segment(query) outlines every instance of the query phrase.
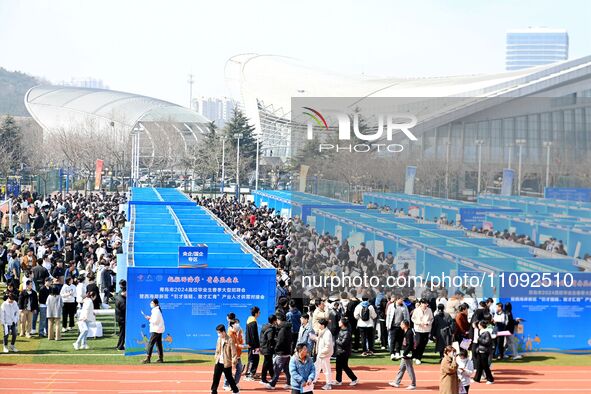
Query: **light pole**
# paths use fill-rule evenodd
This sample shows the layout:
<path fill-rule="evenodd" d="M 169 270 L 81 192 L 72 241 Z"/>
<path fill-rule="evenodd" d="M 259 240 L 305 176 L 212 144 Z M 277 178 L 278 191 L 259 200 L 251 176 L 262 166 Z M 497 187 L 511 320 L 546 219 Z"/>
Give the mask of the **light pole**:
<path fill-rule="evenodd" d="M 243 134 L 241 133 L 235 133 L 233 136 L 237 141 L 236 165 L 236 200 L 239 201 L 240 199 L 240 179 L 239 175 L 240 169 L 239 171 L 240 157 L 240 140 L 243 136 Z"/>
<path fill-rule="evenodd" d="M 259 138 L 257 134 L 256 143 L 256 155 L 255 174 L 255 190 L 258 190 L 259 170 Z"/>
<path fill-rule="evenodd" d="M 481 187 L 481 182 L 482 162 L 482 145 L 484 144 L 484 140 L 476 140 L 475 142 L 478 147 L 478 169 L 477 190 L 477 197 L 480 193 Z"/>
<path fill-rule="evenodd" d="M 522 149 L 524 145 L 528 142 L 524 139 L 518 139 L 514 142 L 519 146 L 518 155 L 518 194 L 520 197 L 522 185 Z"/>
<path fill-rule="evenodd" d="M 552 145 L 552 141 L 544 141 L 543 144 L 544 147 L 547 148 L 546 167 L 546 175 L 545 184 L 546 188 L 549 187 L 550 167 L 550 149 Z"/>
<path fill-rule="evenodd" d="M 449 200 L 449 169 L 450 151 L 451 143 L 449 139 L 446 142 L 446 163 L 445 184 L 445 198 Z"/>
<path fill-rule="evenodd" d="M 131 182 L 134 187 L 137 187 L 139 179 L 139 166 L 140 144 L 140 134 L 145 128 L 142 124 L 138 122 L 137 126 L 133 128 L 131 135 L 132 135 L 132 152 L 131 175 Z"/>
<path fill-rule="evenodd" d="M 508 164 L 507 168 L 510 169 L 512 168 L 512 152 L 513 144 L 507 144 L 506 146 L 508 149 Z"/>
<path fill-rule="evenodd" d="M 224 193 L 224 189 L 225 185 L 224 186 L 225 174 L 225 144 L 226 136 L 222 136 L 222 157 L 221 172 L 222 170 L 221 177 L 221 190 L 220 190 L 222 194 Z"/>

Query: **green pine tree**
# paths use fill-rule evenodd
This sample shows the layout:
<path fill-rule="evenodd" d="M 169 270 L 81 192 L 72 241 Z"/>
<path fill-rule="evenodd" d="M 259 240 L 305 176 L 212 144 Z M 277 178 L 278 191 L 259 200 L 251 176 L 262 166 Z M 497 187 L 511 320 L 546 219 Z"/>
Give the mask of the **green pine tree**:
<path fill-rule="evenodd" d="M 255 128 L 249 123 L 249 119 L 240 109 L 235 107 L 231 119 L 225 124 L 225 134 L 229 141 L 236 141 L 234 134 L 242 134 L 242 138 L 240 140 L 240 158 L 244 165 L 244 168 L 241 164 L 241 168 L 248 170 L 254 170 L 256 163 L 256 152 L 257 148 L 256 139 L 254 132 Z M 232 145 L 235 150 L 235 143 Z"/>
<path fill-rule="evenodd" d="M 0 125 L 0 153 L 3 157 L 4 166 L 3 171 L 15 171 L 21 167 L 22 159 L 21 132 L 20 128 L 16 123 L 13 117 L 9 115 L 5 116 Z"/>

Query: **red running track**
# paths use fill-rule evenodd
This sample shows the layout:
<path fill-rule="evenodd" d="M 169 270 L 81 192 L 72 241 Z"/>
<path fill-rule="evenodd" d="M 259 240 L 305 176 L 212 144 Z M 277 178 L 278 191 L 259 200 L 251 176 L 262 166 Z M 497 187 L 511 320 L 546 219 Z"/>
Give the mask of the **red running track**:
<path fill-rule="evenodd" d="M 52 393 L 56 394 L 93 393 L 145 394 L 150 393 L 210 393 L 212 366 L 143 365 L 133 366 L 91 365 L 0 364 L 0 392 L 21 393 Z M 471 386 L 470 393 L 501 393 L 505 394 L 518 393 L 591 393 L 591 368 L 586 367 L 528 366 L 503 366 L 494 370 L 495 378 L 495 385 L 475 384 Z M 405 376 L 400 389 L 389 387 L 388 381 L 392 380 L 397 370 L 397 366 L 370 366 L 353 368 L 361 383 L 355 387 L 349 387 L 347 378 L 342 386 L 333 388 L 331 392 L 336 394 L 377 392 L 382 393 L 403 393 L 408 381 Z M 417 392 L 438 393 L 439 375 L 438 366 L 430 365 L 415 367 L 417 378 Z M 241 382 L 241 393 L 289 392 L 281 388 L 285 382 L 282 377 L 276 391 L 269 391 L 256 382 Z M 314 392 L 325 392 L 320 388 L 324 383 L 322 374 Z M 221 386 L 219 392 L 224 393 Z"/>

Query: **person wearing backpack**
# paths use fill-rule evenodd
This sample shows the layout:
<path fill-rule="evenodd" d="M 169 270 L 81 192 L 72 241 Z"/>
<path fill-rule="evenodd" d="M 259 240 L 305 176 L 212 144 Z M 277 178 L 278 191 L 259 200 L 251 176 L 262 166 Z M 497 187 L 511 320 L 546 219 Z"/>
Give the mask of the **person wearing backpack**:
<path fill-rule="evenodd" d="M 405 373 L 407 371 L 412 383 L 406 388 L 409 390 L 416 390 L 416 377 L 412 361 L 414 349 L 415 349 L 414 333 L 410 328 L 410 322 L 407 320 L 402 320 L 401 327 L 404 333 L 403 335 L 402 348 L 402 356 L 398 373 L 394 381 L 389 382 L 390 386 L 398 388 Z"/>
<path fill-rule="evenodd" d="M 354 316 L 357 321 L 357 326 L 360 331 L 363 351 L 362 356 L 369 356 L 374 354 L 374 343 L 375 341 L 373 332 L 374 328 L 374 322 L 377 317 L 377 314 L 374 307 L 369 304 L 368 298 L 364 297 L 362 301 L 355 309 Z"/>
<path fill-rule="evenodd" d="M 433 319 L 433 313 L 429 307 L 429 301 L 426 299 L 420 299 L 420 306 L 413 311 L 412 315 L 412 321 L 414 324 L 414 331 L 416 332 L 418 339 L 416 346 L 414 357 L 417 365 L 421 365 L 421 360 L 428 342 L 432 327 Z"/>
<path fill-rule="evenodd" d="M 489 364 L 489 357 L 493 348 L 493 341 L 492 336 L 488 330 L 487 331 L 488 322 L 484 321 L 480 321 L 478 324 L 478 336 L 476 342 L 476 353 L 475 353 L 477 362 L 476 373 L 473 381 L 479 384 L 484 371 L 487 380 L 487 384 L 494 384 L 494 378 L 491 372 Z"/>
<path fill-rule="evenodd" d="M 436 344 L 435 350 L 439 353 L 441 362 L 444 356 L 444 351 L 447 346 L 451 345 L 453 338 L 453 334 L 455 330 L 455 321 L 449 314 L 444 311 L 445 305 L 440 303 L 437 308 L 437 312 L 434 318 L 432 326 L 431 335 Z"/>
<path fill-rule="evenodd" d="M 260 352 L 263 357 L 263 361 L 261 375 L 261 383 L 264 384 L 270 383 L 267 380 L 267 372 L 272 380 L 274 376 L 273 357 L 275 348 L 276 334 L 276 326 L 277 318 L 274 314 L 269 316 L 268 323 L 263 326 L 260 337 Z"/>

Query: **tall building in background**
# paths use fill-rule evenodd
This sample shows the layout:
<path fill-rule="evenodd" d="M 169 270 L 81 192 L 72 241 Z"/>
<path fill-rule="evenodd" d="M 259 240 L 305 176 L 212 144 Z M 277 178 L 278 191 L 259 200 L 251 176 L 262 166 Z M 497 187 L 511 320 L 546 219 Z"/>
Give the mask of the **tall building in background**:
<path fill-rule="evenodd" d="M 58 84 L 64 86 L 69 86 L 85 88 L 102 89 L 109 89 L 109 86 L 104 83 L 102 79 L 100 79 L 89 77 L 84 78 L 73 78 L 69 81 L 63 81 Z"/>
<path fill-rule="evenodd" d="M 225 97 L 202 97 L 193 100 L 192 110 L 193 109 L 203 116 L 210 120 L 215 121 L 215 124 L 220 128 L 224 127 L 225 123 L 231 118 L 234 109 L 238 104 L 235 100 Z"/>
<path fill-rule="evenodd" d="M 569 38 L 566 29 L 538 28 L 529 27 L 525 29 L 516 29 L 508 31 L 506 37 L 506 71 L 518 70 L 552 63 L 568 59 Z"/>

